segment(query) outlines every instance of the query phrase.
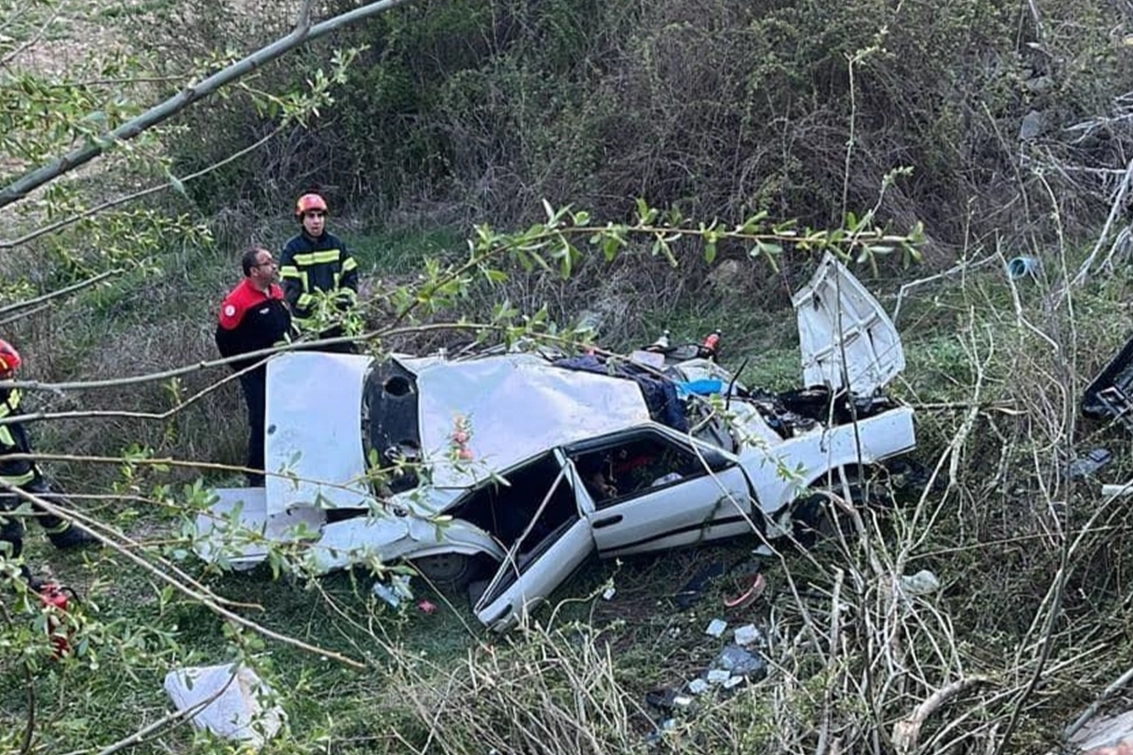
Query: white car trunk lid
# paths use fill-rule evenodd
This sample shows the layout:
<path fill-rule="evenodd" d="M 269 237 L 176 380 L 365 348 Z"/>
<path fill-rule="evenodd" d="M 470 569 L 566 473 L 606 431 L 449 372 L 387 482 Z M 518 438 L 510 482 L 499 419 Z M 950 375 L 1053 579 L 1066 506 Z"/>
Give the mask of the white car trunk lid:
<path fill-rule="evenodd" d="M 873 395 L 904 369 L 905 359 L 902 345 L 896 328 L 880 304 L 857 279 L 833 255 L 827 254 L 808 284 L 791 298 L 797 313 L 805 386 L 825 385 L 836 390 L 847 389 L 858 395 Z"/>

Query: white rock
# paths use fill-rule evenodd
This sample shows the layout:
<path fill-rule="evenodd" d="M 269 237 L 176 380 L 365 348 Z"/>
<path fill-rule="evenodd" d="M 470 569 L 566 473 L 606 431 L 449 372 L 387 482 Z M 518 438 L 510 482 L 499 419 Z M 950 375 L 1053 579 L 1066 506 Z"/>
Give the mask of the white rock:
<path fill-rule="evenodd" d="M 258 749 L 278 732 L 286 718 L 285 712 L 277 705 L 264 705 L 275 697 L 272 690 L 250 667 L 227 665 L 175 669 L 166 675 L 163 686 L 178 711 L 184 711 L 212 699 L 208 704 L 192 715 L 191 721 L 197 728 L 210 731 L 225 739 L 248 742 Z"/>
<path fill-rule="evenodd" d="M 939 580 L 934 573 L 928 570 L 922 570 L 913 575 L 904 575 L 900 577 L 900 585 L 905 594 L 911 596 L 923 596 L 939 590 L 940 586 Z"/>

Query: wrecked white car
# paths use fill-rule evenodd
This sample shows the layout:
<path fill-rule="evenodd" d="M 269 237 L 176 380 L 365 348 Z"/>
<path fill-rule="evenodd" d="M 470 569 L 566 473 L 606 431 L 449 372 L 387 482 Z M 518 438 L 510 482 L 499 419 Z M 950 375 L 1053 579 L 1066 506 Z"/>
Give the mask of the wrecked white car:
<path fill-rule="evenodd" d="M 266 437 L 267 480 L 265 488 L 217 490 L 217 502 L 198 519 L 198 553 L 206 559 L 241 568 L 264 559 L 267 541 L 302 542 L 307 563 L 319 574 L 357 564 L 409 561 L 430 581 L 452 584 L 480 580 L 472 601 L 477 618 L 492 628 L 505 628 L 542 600 L 592 554 L 613 557 L 677 547 L 760 530 L 772 537 L 789 525 L 790 504 L 812 485 L 826 487 L 844 470 L 869 468 L 915 447 L 913 411 L 886 397 L 881 390 L 904 366 L 903 350 L 895 328 L 878 303 L 840 263 L 827 256 L 808 285 L 793 298 L 799 322 L 805 390 L 776 395 L 747 391 L 712 360 L 696 357 L 650 370 L 630 360 L 586 356 L 558 361 L 540 353 L 505 353 L 465 359 L 395 356 L 380 363 L 363 356 L 294 352 L 269 362 Z M 371 469 L 394 470 L 378 478 Z"/>

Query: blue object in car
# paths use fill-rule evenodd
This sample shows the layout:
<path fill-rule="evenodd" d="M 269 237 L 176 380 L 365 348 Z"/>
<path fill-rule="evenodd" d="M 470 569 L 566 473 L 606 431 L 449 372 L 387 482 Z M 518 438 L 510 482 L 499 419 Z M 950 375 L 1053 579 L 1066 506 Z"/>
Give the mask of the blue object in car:
<path fill-rule="evenodd" d="M 696 380 L 676 383 L 677 393 L 679 397 L 685 397 L 692 394 L 701 395 L 717 394 L 722 393 L 724 386 L 723 381 L 719 379 L 709 378 L 704 378 Z"/>

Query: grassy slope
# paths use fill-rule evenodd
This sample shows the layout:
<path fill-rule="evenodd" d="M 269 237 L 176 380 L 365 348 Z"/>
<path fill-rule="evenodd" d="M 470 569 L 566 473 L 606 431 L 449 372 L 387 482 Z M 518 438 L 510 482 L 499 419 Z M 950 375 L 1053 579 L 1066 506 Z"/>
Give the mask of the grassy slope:
<path fill-rule="evenodd" d="M 542 705 L 552 720 L 580 720 L 616 703 L 620 714 L 595 724 L 595 736 L 612 749 L 633 749 L 651 724 L 641 703 L 646 690 L 688 680 L 709 662 L 722 644 L 701 634 L 710 617 L 769 621 L 779 635 L 768 655 L 785 665 L 772 678 L 681 723 L 688 751 L 739 751 L 749 746 L 808 747 L 820 717 L 868 728 L 879 721 L 851 700 L 872 701 L 887 721 L 945 683 L 974 674 L 989 675 L 995 683 L 962 704 L 970 737 L 992 741 L 1037 664 L 1043 636 L 1051 639 L 1043 693 L 1022 697 L 1022 735 L 1008 751 L 1025 751 L 1036 738 L 1048 740 L 1094 690 L 1118 675 L 1126 652 L 1121 634 L 1104 628 L 1121 603 L 1125 556 L 1107 546 L 1120 530 L 1122 506 L 1095 523 L 1069 559 L 1070 579 L 1048 628 L 1043 601 L 1061 557 L 1059 530 L 1073 532 L 1101 504 L 1093 487 L 1066 487 L 1058 463 L 1077 446 L 1105 443 L 1118 453 L 1114 479 L 1128 472 L 1125 434 L 1102 428 L 1070 429 L 1082 377 L 1093 373 L 1124 336 L 1123 302 L 1130 281 L 1120 273 L 1089 287 L 1074 299 L 1077 329 L 1050 312 L 1050 282 L 1024 282 L 1013 294 L 997 267 L 963 283 L 939 281 L 902 304 L 910 367 L 898 393 L 919 405 L 920 459 L 939 464 L 952 481 L 883 528 L 844 548 L 830 544 L 809 556 L 795 554 L 770 567 L 771 598 L 746 612 L 726 613 L 719 601 L 734 585 L 718 584 L 692 611 L 682 612 L 668 598 L 704 564 L 742 560 L 752 541 L 589 567 L 559 592 L 559 609 L 540 614 L 555 630 L 497 638 L 483 633 L 460 600 L 429 617 L 410 607 L 401 615 L 374 601 L 365 578 L 342 575 L 310 584 L 272 580 L 267 570 L 205 581 L 229 599 L 260 606 L 242 613 L 270 628 L 367 663 L 360 672 L 276 642 L 259 643 L 246 634 L 241 644 L 286 695 L 297 747 L 325 735 L 336 752 L 399 752 L 442 722 L 445 752 L 475 751 L 491 733 L 483 721 L 513 720 L 518 711 Z M 162 598 L 157 580 L 109 553 L 57 557 L 35 543 L 31 555 L 50 559 L 61 575 L 89 596 L 91 612 L 107 625 L 91 637 L 99 657 L 98 669 L 64 666 L 38 683 L 43 744 L 69 750 L 92 737 L 103 744 L 161 716 L 167 705 L 159 683 L 169 665 L 221 662 L 234 651 L 227 625 L 192 600 Z M 737 322 L 730 366 L 750 355 L 745 382 L 787 387 L 798 367 L 781 325 L 762 329 Z M 178 273 L 168 270 L 170 318 L 190 300 L 196 338 L 184 355 L 210 354 L 204 313 L 229 277 L 214 253 Z M 197 458 L 242 445 L 234 395 L 182 421 L 177 447 L 192 436 Z M 111 506 L 124 526 L 148 545 L 160 545 L 176 520 L 143 504 Z M 945 585 L 942 592 L 908 608 L 885 589 L 887 575 L 913 572 L 931 568 Z M 815 664 L 832 650 L 806 636 L 829 637 L 831 592 L 838 583 L 847 618 L 837 665 Z M 91 338 L 134 342 L 147 323 L 118 315 L 90 320 Z M 434 240 L 358 236 L 358 246 L 391 250 L 384 259 L 404 260 Z M 15 724 L 25 709 L 16 666 L 2 666 L 5 719 Z M 657 313 L 681 335 L 715 319 L 711 310 Z M 610 687 L 574 678 L 577 652 L 596 654 L 588 663 L 609 676 Z M 856 690 L 854 679 L 867 667 L 889 681 L 884 693 Z M 789 321 L 789 315 L 730 311 L 728 320 Z M 497 725 L 500 746 L 522 740 L 523 730 Z M 126 313 L 137 292 L 124 291 L 105 312 Z M 160 737 L 178 751 L 188 747 L 185 730 Z M 901 663 L 888 637 L 893 630 L 906 637 Z M 597 597 L 609 579 L 618 589 L 612 602 Z M 956 737 L 957 732 L 929 725 L 924 736 Z M 576 751 L 576 743 L 555 742 L 542 752 Z M 468 685 L 485 673 L 503 686 Z M 1114 646 L 1105 657 L 1096 654 L 1100 641 Z"/>

